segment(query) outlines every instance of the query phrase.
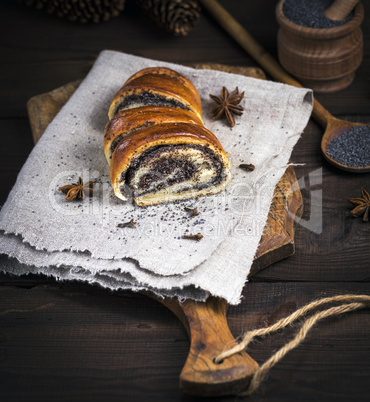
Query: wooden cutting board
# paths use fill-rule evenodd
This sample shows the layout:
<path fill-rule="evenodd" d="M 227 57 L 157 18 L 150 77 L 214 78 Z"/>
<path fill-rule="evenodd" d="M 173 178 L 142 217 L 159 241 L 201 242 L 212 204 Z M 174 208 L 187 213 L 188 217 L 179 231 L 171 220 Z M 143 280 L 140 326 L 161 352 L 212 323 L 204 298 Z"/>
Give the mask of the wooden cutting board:
<path fill-rule="evenodd" d="M 206 302 L 201 303 L 190 300 L 180 303 L 176 300 L 170 299 L 158 300 L 176 314 L 187 330 L 191 341 L 189 354 L 180 376 L 180 387 L 187 393 L 205 396 L 235 394 L 246 387 L 251 376 L 259 365 L 245 352 L 237 354 L 227 359 L 221 364 L 215 364 L 212 359 L 223 350 L 225 345 L 229 346 L 236 342 L 228 327 L 226 315 L 228 305 L 225 300 L 213 297 L 209 297 Z M 277 184 L 266 224 L 253 263 L 249 277 L 277 261 L 294 254 L 294 221 L 302 217 L 303 207 L 302 198 L 293 167 L 290 166 Z M 81 81 L 75 81 L 50 92 L 35 96 L 28 101 L 27 108 L 34 141 L 36 143 L 52 120 L 78 87 Z M 240 67 L 234 67 L 216 64 L 201 64 L 193 66 L 199 68 L 211 68 L 261 79 L 265 79 L 264 72 L 260 68 Z"/>

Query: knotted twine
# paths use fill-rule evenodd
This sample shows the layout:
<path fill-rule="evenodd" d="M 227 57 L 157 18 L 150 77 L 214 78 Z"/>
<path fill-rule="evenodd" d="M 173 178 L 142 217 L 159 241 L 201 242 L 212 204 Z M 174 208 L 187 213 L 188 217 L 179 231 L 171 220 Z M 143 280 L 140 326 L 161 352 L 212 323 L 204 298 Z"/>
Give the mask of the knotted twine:
<path fill-rule="evenodd" d="M 278 363 L 287 353 L 298 346 L 306 337 L 309 331 L 318 321 L 331 316 L 337 316 L 349 312 L 368 307 L 370 306 L 370 295 L 357 295 L 349 294 L 324 298 L 307 304 L 290 315 L 281 319 L 269 327 L 257 329 L 248 332 L 244 335 L 239 343 L 231 349 L 225 350 L 214 359 L 215 363 L 222 363 L 223 360 L 238 353 L 247 348 L 248 344 L 256 337 L 262 337 L 275 332 L 286 327 L 312 310 L 326 304 L 336 302 L 342 302 L 344 303 L 316 313 L 304 321 L 295 337 L 289 342 L 282 347 L 255 371 L 247 389 L 239 394 L 239 396 L 248 396 L 254 393 L 259 387 L 272 367 Z"/>

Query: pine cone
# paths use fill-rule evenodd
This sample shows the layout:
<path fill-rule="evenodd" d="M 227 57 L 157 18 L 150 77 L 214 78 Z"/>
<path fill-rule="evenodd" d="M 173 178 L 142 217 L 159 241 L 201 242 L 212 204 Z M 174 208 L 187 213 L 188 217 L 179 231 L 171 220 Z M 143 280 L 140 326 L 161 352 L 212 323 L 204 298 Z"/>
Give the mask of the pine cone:
<path fill-rule="evenodd" d="M 50 14 L 55 14 L 59 17 L 64 17 L 71 21 L 76 21 L 84 23 L 92 21 L 96 23 L 109 20 L 112 17 L 117 17 L 124 8 L 125 0 L 18 0 L 28 6 L 32 6 L 39 10 L 43 9 Z"/>
<path fill-rule="evenodd" d="M 198 0 L 137 0 L 137 2 L 142 9 L 161 27 L 167 31 L 177 36 L 181 35 L 186 36 L 195 25 L 199 18 L 201 9 Z"/>

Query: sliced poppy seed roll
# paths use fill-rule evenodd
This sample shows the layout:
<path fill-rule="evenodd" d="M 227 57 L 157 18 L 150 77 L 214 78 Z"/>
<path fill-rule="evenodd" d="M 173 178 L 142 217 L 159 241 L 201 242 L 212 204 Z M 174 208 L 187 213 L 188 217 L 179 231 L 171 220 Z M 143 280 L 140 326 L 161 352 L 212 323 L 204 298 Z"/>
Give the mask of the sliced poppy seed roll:
<path fill-rule="evenodd" d="M 151 126 L 127 135 L 118 145 L 113 153 L 110 168 L 112 184 L 116 195 L 123 200 L 127 199 L 127 190 L 132 193 L 134 199 L 139 206 L 149 205 L 217 193 L 225 188 L 230 178 L 229 163 L 221 145 L 215 136 L 203 126 L 186 123 L 170 123 Z"/>
<path fill-rule="evenodd" d="M 111 182 L 116 196 L 126 201 L 131 194 L 138 206 L 143 206 L 218 193 L 225 188 L 230 179 L 230 166 L 224 150 L 215 135 L 204 127 L 201 117 L 202 113 L 199 94 L 193 84 L 186 78 L 171 70 L 163 68 L 153 68 L 140 71 L 130 78 L 114 98 L 109 113 L 112 118 L 105 127 L 104 149 L 107 160 L 110 165 Z M 162 103 L 163 98 L 156 98 L 157 104 L 147 104 L 140 98 L 132 98 L 132 94 L 147 93 L 148 82 L 156 82 L 156 88 L 176 88 L 177 95 L 166 93 L 166 104 Z M 178 103 L 188 106 L 179 108 Z M 130 98 L 130 102 L 125 104 L 126 98 Z M 143 86 L 135 86 L 145 81 Z M 122 111 L 122 104 L 126 105 Z"/>

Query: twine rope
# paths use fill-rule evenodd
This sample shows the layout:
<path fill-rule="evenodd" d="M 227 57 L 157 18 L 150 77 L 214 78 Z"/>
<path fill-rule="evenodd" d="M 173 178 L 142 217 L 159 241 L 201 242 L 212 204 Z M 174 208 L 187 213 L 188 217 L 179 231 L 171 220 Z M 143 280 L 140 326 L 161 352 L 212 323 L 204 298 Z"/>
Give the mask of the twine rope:
<path fill-rule="evenodd" d="M 318 312 L 305 320 L 296 336 L 289 342 L 282 347 L 255 371 L 246 391 L 242 392 L 239 396 L 247 396 L 253 394 L 258 388 L 272 367 L 276 364 L 290 351 L 298 346 L 306 337 L 310 329 L 319 321 L 330 316 L 336 316 L 370 306 L 370 296 L 366 295 L 355 295 L 350 294 L 324 298 L 310 303 L 296 311 L 287 317 L 281 319 L 271 326 L 250 331 L 245 334 L 239 344 L 228 350 L 224 351 L 215 358 L 215 362 L 219 364 L 223 360 L 245 349 L 254 338 L 263 336 L 270 334 L 286 327 L 312 310 L 325 304 L 336 302 L 346 303 L 344 304 L 332 307 L 322 311 Z"/>

